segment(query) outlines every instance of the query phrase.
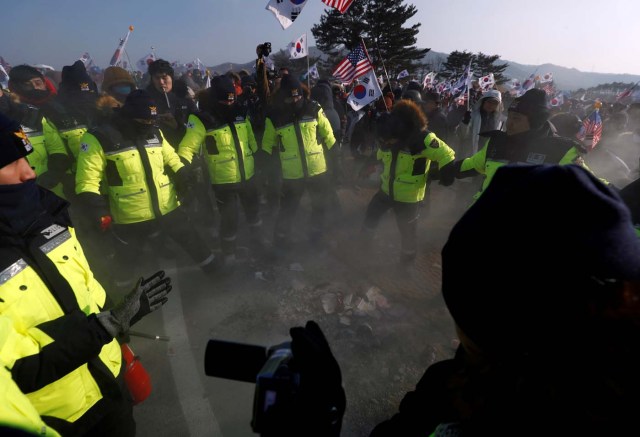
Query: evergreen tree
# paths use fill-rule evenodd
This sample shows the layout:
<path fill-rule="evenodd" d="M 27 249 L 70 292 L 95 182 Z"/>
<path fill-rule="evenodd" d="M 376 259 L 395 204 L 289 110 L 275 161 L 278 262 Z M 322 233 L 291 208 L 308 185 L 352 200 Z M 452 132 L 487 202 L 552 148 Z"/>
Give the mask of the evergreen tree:
<path fill-rule="evenodd" d="M 446 61 L 442 65 L 442 69 L 439 75 L 449 78 L 455 78 L 461 75 L 468 65 L 472 58 L 472 64 L 471 69 L 475 77 L 481 77 L 493 73 L 496 82 L 502 82 L 505 78 L 502 74 L 509 64 L 505 63 L 496 63 L 500 57 L 499 55 L 486 55 L 481 52 L 475 54 L 465 51 L 454 51 L 449 54 Z"/>
<path fill-rule="evenodd" d="M 382 72 L 383 60 L 388 73 L 393 76 L 406 68 L 410 74 L 419 70 L 424 56 L 430 49 L 418 49 L 415 45 L 421 23 L 406 27 L 402 26 L 418 12 L 416 6 L 403 4 L 405 0 L 360 0 L 352 3 L 348 11 L 344 14 L 335 9 L 327 10 L 320 19 L 320 23 L 313 26 L 311 30 L 316 40 L 317 47 L 325 53 L 329 53 L 334 47 L 343 44 L 345 48 L 345 53 L 338 62 L 351 50 L 363 40 L 378 74 Z"/>

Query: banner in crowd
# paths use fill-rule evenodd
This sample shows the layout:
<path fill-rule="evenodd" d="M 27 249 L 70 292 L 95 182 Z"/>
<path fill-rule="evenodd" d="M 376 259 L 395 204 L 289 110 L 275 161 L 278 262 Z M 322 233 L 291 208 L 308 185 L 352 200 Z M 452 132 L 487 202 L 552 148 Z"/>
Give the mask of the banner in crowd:
<path fill-rule="evenodd" d="M 288 47 L 290 56 L 289 55 L 289 59 L 297 59 L 306 57 L 308 54 L 307 38 L 307 34 L 305 33 L 295 40 L 290 43 Z"/>
<path fill-rule="evenodd" d="M 284 30 L 290 27 L 299 15 L 306 4 L 307 0 L 270 0 L 266 7 L 266 9 L 272 12 Z"/>
<path fill-rule="evenodd" d="M 423 81 L 423 89 L 432 89 L 437 83 L 436 77 L 437 73 L 435 72 L 429 72 L 425 77 Z"/>
<path fill-rule="evenodd" d="M 382 92 L 374 71 L 371 69 L 359 79 L 348 98 L 347 103 L 356 111 L 361 109 L 378 98 L 382 96 Z"/>

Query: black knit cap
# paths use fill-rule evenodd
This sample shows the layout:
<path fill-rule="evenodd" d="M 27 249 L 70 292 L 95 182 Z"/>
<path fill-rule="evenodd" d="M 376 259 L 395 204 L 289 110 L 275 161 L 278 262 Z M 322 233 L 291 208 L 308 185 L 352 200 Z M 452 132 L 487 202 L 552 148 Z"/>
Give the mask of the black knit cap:
<path fill-rule="evenodd" d="M 117 111 L 126 118 L 132 119 L 155 120 L 157 116 L 157 106 L 155 101 L 147 91 L 143 90 L 133 90 L 127 97 L 124 104 L 121 108 L 117 108 Z"/>
<path fill-rule="evenodd" d="M 64 66 L 62 70 L 60 88 L 67 90 L 72 90 L 86 92 L 97 92 L 97 87 L 95 83 L 88 74 L 84 64 L 82 61 L 78 60 L 72 66 Z"/>
<path fill-rule="evenodd" d="M 4 167 L 9 164 L 17 160 L 26 156 L 32 152 L 33 148 L 29 140 L 18 122 L 5 116 L 4 114 L 0 113 L 0 168 Z"/>
<path fill-rule="evenodd" d="M 280 88 L 284 94 L 285 97 L 302 97 L 303 93 L 302 86 L 299 80 L 292 75 L 288 74 L 282 77 L 280 84 Z"/>
<path fill-rule="evenodd" d="M 157 74 L 166 74 L 172 78 L 174 77 L 174 70 L 170 63 L 163 59 L 157 59 L 149 64 L 148 68 L 148 72 L 151 77 Z"/>
<path fill-rule="evenodd" d="M 214 77 L 211 82 L 210 94 L 213 102 L 220 101 L 234 101 L 236 97 L 236 93 L 233 81 L 229 76 L 223 75 Z"/>
<path fill-rule="evenodd" d="M 516 112 L 526 115 L 533 130 L 539 128 L 549 117 L 550 112 L 547 100 L 547 95 L 543 90 L 534 88 L 529 90 L 519 97 L 513 100 L 513 101 L 508 110 Z"/>
<path fill-rule="evenodd" d="M 608 292 L 603 285 L 615 281 L 640 279 L 640 241 L 635 234 L 630 212 L 618 194 L 603 184 L 588 171 L 576 165 L 559 165 L 527 166 L 508 165 L 498 169 L 489 187 L 455 225 L 442 251 L 442 292 L 449 311 L 462 331 L 483 350 L 498 353 L 509 351 L 530 352 L 555 346 L 562 347 L 572 339 L 565 334 L 579 327 L 590 297 Z"/>
<path fill-rule="evenodd" d="M 44 80 L 44 75 L 37 69 L 28 65 L 24 64 L 23 65 L 19 65 L 12 68 L 9 73 L 9 81 L 15 84 L 21 84 L 26 82 L 34 78 L 39 78 Z"/>

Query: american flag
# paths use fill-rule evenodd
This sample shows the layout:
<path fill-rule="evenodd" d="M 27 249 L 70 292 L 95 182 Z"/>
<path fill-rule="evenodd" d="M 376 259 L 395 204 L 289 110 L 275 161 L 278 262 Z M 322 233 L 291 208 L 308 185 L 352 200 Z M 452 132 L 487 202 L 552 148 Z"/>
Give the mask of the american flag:
<path fill-rule="evenodd" d="M 347 56 L 335 69 L 332 73 L 332 75 L 346 85 L 351 84 L 353 80 L 365 74 L 374 68 L 373 67 L 363 44 L 361 43 L 354 49 Z"/>
<path fill-rule="evenodd" d="M 338 9 L 340 13 L 344 14 L 350 6 L 353 1 L 354 0 L 322 0 L 325 4 L 331 7 Z"/>
<path fill-rule="evenodd" d="M 601 138 L 603 125 L 602 124 L 602 120 L 598 110 L 596 108 L 583 122 L 583 138 L 586 139 L 587 147 L 591 150 L 593 150 Z M 589 142 L 592 138 L 591 144 L 589 146 Z"/>

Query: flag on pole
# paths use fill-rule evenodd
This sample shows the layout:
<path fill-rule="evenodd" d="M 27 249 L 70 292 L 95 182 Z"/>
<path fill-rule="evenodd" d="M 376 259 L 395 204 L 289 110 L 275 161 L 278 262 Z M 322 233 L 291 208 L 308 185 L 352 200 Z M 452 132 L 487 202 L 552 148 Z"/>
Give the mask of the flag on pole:
<path fill-rule="evenodd" d="M 398 74 L 397 79 L 398 80 L 402 79 L 409 76 L 409 72 L 405 69 Z"/>
<path fill-rule="evenodd" d="M 129 37 L 134 28 L 133 26 L 129 26 L 128 32 L 124 38 L 120 40 L 120 42 L 115 52 L 110 61 L 110 66 L 117 66 L 120 64 L 122 55 Z"/>
<path fill-rule="evenodd" d="M 343 14 L 347 11 L 351 4 L 352 4 L 353 0 L 322 0 L 322 2 L 329 6 L 339 10 L 340 13 Z"/>
<path fill-rule="evenodd" d="M 289 60 L 290 59 L 297 59 L 306 57 L 308 55 L 307 38 L 307 34 L 305 33 L 295 40 L 290 43 L 288 47 L 290 56 Z"/>
<path fill-rule="evenodd" d="M 206 89 L 210 88 L 211 86 L 211 75 L 209 71 L 207 69 L 206 74 L 206 81 L 204 87 Z"/>
<path fill-rule="evenodd" d="M 145 56 L 139 59 L 136 63 L 136 67 L 138 71 L 145 73 L 149 70 L 148 69 L 149 64 L 150 64 L 156 60 L 154 53 L 150 53 Z"/>
<path fill-rule="evenodd" d="M 308 0 L 269 0 L 266 9 L 272 12 L 284 30 L 291 26 L 301 12 L 307 1 Z"/>
<path fill-rule="evenodd" d="M 354 50 L 350 52 L 344 60 L 340 62 L 332 73 L 332 75 L 346 85 L 351 84 L 353 80 L 365 74 L 374 68 L 373 67 L 362 41 Z"/>
<path fill-rule="evenodd" d="M 539 81 L 542 85 L 542 83 L 552 82 L 553 80 L 553 78 L 552 73 L 547 73 L 541 76 L 540 75 Z"/>
<path fill-rule="evenodd" d="M 8 74 L 0 62 L 0 84 L 4 85 L 2 86 L 4 87 L 8 86 L 9 75 Z"/>
<path fill-rule="evenodd" d="M 437 73 L 435 72 L 429 72 L 425 77 L 423 81 L 423 89 L 430 89 L 434 87 L 437 82 L 435 78 Z"/>
<path fill-rule="evenodd" d="M 535 87 L 535 73 L 532 73 L 522 84 L 521 89 L 521 93 L 523 94 L 527 91 Z"/>
<path fill-rule="evenodd" d="M 478 80 L 479 86 L 480 86 L 482 91 L 486 91 L 490 89 L 492 89 L 496 82 L 493 73 L 488 74 L 490 75 L 483 76 Z"/>
<path fill-rule="evenodd" d="M 451 91 L 452 95 L 456 95 L 465 92 L 470 84 L 472 77 L 471 70 L 472 60 L 471 58 L 467 67 L 461 77 L 452 85 L 452 89 Z"/>
<path fill-rule="evenodd" d="M 589 151 L 593 150 L 601 138 L 603 126 L 601 117 L 599 113 L 599 109 L 596 108 L 583 122 L 583 131 L 580 138 L 584 143 L 588 150 Z"/>
<path fill-rule="evenodd" d="M 366 74 L 359 79 L 357 84 L 353 89 L 346 102 L 356 111 L 361 109 L 378 98 L 382 96 L 382 91 L 378 82 L 374 70 L 369 70 Z"/>
<path fill-rule="evenodd" d="M 561 93 L 550 99 L 550 106 L 554 107 L 558 107 L 563 105 L 564 103 L 564 97 Z"/>
<path fill-rule="evenodd" d="M 83 62 L 84 65 L 87 70 L 93 65 L 93 60 L 88 52 L 86 52 L 78 59 Z"/>
<path fill-rule="evenodd" d="M 317 63 L 315 64 L 309 68 L 308 73 L 309 76 L 314 79 L 319 79 L 320 75 L 317 67 Z"/>

